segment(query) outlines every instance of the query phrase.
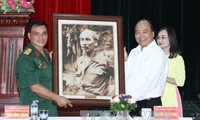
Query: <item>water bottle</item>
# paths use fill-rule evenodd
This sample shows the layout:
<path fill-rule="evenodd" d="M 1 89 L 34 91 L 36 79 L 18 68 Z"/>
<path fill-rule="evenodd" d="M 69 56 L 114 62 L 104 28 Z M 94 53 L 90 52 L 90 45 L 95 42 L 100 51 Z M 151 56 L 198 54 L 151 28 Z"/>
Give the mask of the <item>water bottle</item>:
<path fill-rule="evenodd" d="M 32 104 L 31 105 L 31 111 L 30 109 L 31 115 L 31 120 L 38 120 L 38 103 L 37 105 L 38 100 L 33 100 Z"/>

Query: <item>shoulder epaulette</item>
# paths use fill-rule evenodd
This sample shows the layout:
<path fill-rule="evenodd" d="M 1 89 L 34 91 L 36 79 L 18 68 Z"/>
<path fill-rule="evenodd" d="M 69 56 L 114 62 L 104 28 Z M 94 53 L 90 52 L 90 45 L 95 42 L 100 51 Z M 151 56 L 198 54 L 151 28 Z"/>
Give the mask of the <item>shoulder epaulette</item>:
<path fill-rule="evenodd" d="M 24 54 L 29 55 L 32 51 L 32 49 L 28 48 L 24 51 Z"/>

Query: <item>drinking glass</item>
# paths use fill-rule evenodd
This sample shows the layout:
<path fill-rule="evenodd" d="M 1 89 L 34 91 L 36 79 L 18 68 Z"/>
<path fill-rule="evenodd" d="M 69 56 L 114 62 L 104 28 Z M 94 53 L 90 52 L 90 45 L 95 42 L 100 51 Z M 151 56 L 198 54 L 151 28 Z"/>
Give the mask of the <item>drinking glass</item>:
<path fill-rule="evenodd" d="M 39 110 L 39 116 L 40 120 L 48 120 L 48 110 Z"/>
<path fill-rule="evenodd" d="M 142 120 L 151 120 L 152 116 L 152 112 L 151 108 L 142 108 L 141 113 Z"/>

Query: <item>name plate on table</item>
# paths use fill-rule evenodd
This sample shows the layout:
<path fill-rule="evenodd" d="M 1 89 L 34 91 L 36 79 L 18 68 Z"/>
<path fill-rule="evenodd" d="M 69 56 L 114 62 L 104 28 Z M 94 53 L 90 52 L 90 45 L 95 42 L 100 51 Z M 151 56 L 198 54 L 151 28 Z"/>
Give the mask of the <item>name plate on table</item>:
<path fill-rule="evenodd" d="M 20 106 L 14 105 L 16 106 L 9 106 L 11 105 L 7 106 L 8 105 L 4 106 L 5 110 L 4 108 L 5 118 L 29 118 L 29 106 Z"/>
<path fill-rule="evenodd" d="M 159 106 L 155 106 L 154 109 L 154 118 L 157 119 L 163 119 L 178 120 L 179 119 L 178 112 L 178 111 L 177 107 L 169 107 Z"/>

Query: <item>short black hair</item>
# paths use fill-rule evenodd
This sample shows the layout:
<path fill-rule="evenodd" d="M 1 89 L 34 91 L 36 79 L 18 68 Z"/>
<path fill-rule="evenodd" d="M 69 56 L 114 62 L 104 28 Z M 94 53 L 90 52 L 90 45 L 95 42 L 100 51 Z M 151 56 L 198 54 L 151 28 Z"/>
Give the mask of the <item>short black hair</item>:
<path fill-rule="evenodd" d="M 44 21 L 38 20 L 33 20 L 29 22 L 27 26 L 27 31 L 30 32 L 31 32 L 32 27 L 36 25 L 36 26 L 40 26 L 43 25 L 47 28 L 48 28 L 46 23 Z"/>
<path fill-rule="evenodd" d="M 152 31 L 154 31 L 154 28 L 152 22 L 148 19 L 141 19 L 136 23 L 135 27 L 136 27 L 138 23 L 142 21 L 147 21 L 145 22 L 149 23 L 151 30 Z"/>

